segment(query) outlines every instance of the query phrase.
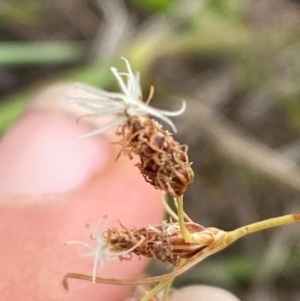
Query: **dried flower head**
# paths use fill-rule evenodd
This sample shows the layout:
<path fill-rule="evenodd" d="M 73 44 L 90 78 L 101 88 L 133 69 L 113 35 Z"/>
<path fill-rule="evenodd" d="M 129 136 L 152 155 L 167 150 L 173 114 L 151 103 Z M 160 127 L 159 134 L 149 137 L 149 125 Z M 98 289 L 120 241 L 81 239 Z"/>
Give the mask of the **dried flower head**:
<path fill-rule="evenodd" d="M 95 248 L 84 242 L 74 241 L 69 243 L 79 243 L 92 248 L 92 252 L 87 255 L 95 255 L 93 275 L 89 276 L 75 273 L 69 273 L 66 275 L 63 283 L 65 288 L 68 289 L 67 278 L 74 278 L 83 279 L 95 282 L 113 283 L 120 284 L 144 284 L 143 279 L 128 280 L 122 280 L 96 277 L 96 265 L 99 260 L 114 258 L 119 258 L 120 260 L 131 259 L 132 254 L 159 260 L 163 262 L 168 262 L 175 266 L 175 270 L 181 271 L 185 266 L 189 267 L 197 262 L 197 258 L 207 249 L 214 245 L 219 243 L 224 231 L 213 228 L 207 228 L 192 222 L 187 222 L 186 226 L 196 242 L 191 243 L 187 243 L 182 236 L 179 224 L 165 221 L 161 224 L 142 227 L 132 227 L 128 228 L 121 225 L 122 229 L 117 229 L 116 227 L 110 228 L 101 233 L 96 233 L 92 230 L 92 236 L 96 238 L 98 243 Z M 153 283 L 152 278 L 144 283 Z M 165 276 L 155 276 L 159 278 Z M 181 265 L 186 262 L 187 264 Z"/>
<path fill-rule="evenodd" d="M 215 240 L 215 236 L 211 230 L 193 222 L 187 222 L 186 226 L 190 233 L 197 241 L 197 243 L 187 243 L 182 236 L 178 222 L 169 222 L 165 221 L 157 225 L 149 225 L 145 227 L 133 227 L 127 228 L 121 224 L 121 230 L 115 227 L 109 228 L 104 231 L 106 216 L 102 219 L 101 228 L 97 231 L 88 225 L 87 226 L 91 234 L 91 238 L 97 243 L 94 245 L 81 241 L 68 241 L 67 244 L 81 244 L 91 249 L 90 252 L 82 254 L 81 256 L 94 256 L 93 277 L 94 282 L 96 278 L 98 264 L 100 263 L 100 271 L 102 274 L 105 261 L 118 258 L 121 260 L 130 260 L 133 254 L 159 260 L 163 262 L 168 262 L 177 267 L 181 260 L 191 258 L 213 242 Z"/>
<path fill-rule="evenodd" d="M 132 116 L 128 121 L 117 130 L 116 134 L 122 136 L 120 143 L 122 147 L 121 152 L 132 158 L 134 153 L 140 157 L 140 161 L 137 165 L 145 179 L 148 182 L 156 188 L 160 189 L 167 192 L 171 195 L 175 197 L 182 195 L 185 191 L 192 183 L 194 179 L 194 173 L 191 167 L 187 153 L 188 145 L 182 145 L 174 139 L 171 134 L 163 129 L 161 124 L 154 120 L 148 117 L 138 116 Z"/>
<path fill-rule="evenodd" d="M 206 231 L 204 227 L 194 223 L 186 223 L 187 228 L 191 234 L 197 235 L 198 239 L 198 243 L 186 243 L 182 237 L 178 223 L 164 222 L 158 225 L 150 225 L 146 227 L 135 227 L 127 228 L 122 225 L 121 230 L 115 227 L 104 230 L 106 218 L 106 215 L 102 220 L 99 230 L 96 230 L 89 225 L 86 225 L 91 233 L 91 238 L 95 241 L 95 245 L 85 242 L 76 240 L 67 242 L 67 244 L 80 244 L 88 247 L 92 251 L 80 255 L 85 257 L 90 256 L 94 256 L 93 277 L 94 281 L 97 275 L 98 265 L 100 265 L 99 272 L 101 275 L 103 272 L 105 261 L 114 259 L 127 260 L 131 259 L 132 254 L 158 259 L 163 262 L 168 262 L 177 267 L 181 259 L 190 258 L 210 243 L 214 239 L 212 234 Z"/>
<path fill-rule="evenodd" d="M 211 243 L 214 239 L 213 235 L 206 230 L 206 228 L 195 223 L 186 223 L 186 226 L 192 235 L 196 235 L 198 239 L 197 243 L 186 243 L 181 233 L 179 223 L 165 222 L 158 225 L 151 225 L 144 227 L 135 227 L 127 228 L 123 226 L 120 230 L 116 228 L 109 228 L 105 233 L 107 247 L 113 252 L 119 253 L 126 250 L 132 250 L 131 252 L 139 256 L 143 256 L 156 259 L 164 262 L 168 262 L 176 266 L 179 264 L 181 259 L 185 259 L 193 257 L 198 252 Z"/>
<path fill-rule="evenodd" d="M 168 131 L 164 130 L 161 124 L 148 116 L 153 116 L 168 123 L 175 133 L 177 129 L 168 116 L 176 116 L 180 114 L 184 111 L 186 106 L 184 100 L 182 107 L 177 111 L 168 111 L 156 109 L 141 100 L 141 89 L 139 77 L 139 73 L 133 73 L 128 61 L 123 58 L 127 67 L 127 72 L 123 73 L 114 68 L 111 69 L 119 84 L 122 93 L 109 92 L 78 84 L 77 87 L 91 95 L 91 98 L 67 98 L 67 102 L 81 105 L 87 109 L 95 116 L 114 115 L 116 118 L 102 127 L 79 137 L 82 138 L 98 134 L 119 125 L 116 132 L 117 135 L 122 136 L 122 140 L 118 143 L 122 145 L 121 152 L 132 158 L 134 154 L 140 156 L 140 161 L 137 165 L 145 179 L 156 188 L 167 192 L 175 197 L 182 195 L 191 184 L 194 178 L 194 173 L 191 167 L 187 153 L 188 147 L 177 142 Z M 153 90 L 151 90 L 150 99 L 153 94 Z"/>

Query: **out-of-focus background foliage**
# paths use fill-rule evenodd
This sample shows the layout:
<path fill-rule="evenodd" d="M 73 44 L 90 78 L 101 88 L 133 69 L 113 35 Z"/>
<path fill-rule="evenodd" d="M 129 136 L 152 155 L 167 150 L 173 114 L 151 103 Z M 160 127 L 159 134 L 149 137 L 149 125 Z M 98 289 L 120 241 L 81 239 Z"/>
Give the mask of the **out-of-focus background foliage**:
<path fill-rule="evenodd" d="M 145 96 L 151 84 L 156 87 L 153 106 L 179 108 L 181 98 L 187 99 L 187 112 L 175 120 L 178 130 L 177 140 L 190 146 L 190 155 L 196 175 L 195 183 L 187 192 L 185 198 L 186 210 L 195 221 L 204 225 L 229 230 L 256 221 L 297 211 L 300 207 L 300 56 L 300 2 L 296 0 L 206 0 L 63 0 L 44 1 L 32 0 L 0 0 L 0 130 L 2 135 L 17 118 L 37 88 L 60 80 L 77 81 L 113 90 L 116 86 L 108 66 L 112 65 L 123 68 L 120 56 L 128 58 L 135 69 L 141 72 Z M 232 291 L 244 301 L 265 301 L 300 300 L 300 229 L 298 224 L 258 233 L 243 239 L 226 250 L 208 259 L 176 280 L 174 285 L 181 286 L 191 283 L 200 283 L 216 285 Z M 159 265 L 151 269 L 160 269 Z"/>

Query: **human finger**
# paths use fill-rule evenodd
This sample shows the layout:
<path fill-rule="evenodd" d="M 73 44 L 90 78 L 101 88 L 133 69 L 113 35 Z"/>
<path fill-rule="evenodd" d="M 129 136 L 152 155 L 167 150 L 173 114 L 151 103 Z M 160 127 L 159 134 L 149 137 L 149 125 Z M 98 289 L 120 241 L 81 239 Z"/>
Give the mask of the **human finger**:
<path fill-rule="evenodd" d="M 1 279 L 0 290 L 4 299 L 15 300 L 23 299 L 40 300 L 80 300 L 85 297 L 91 300 L 121 300 L 130 288 L 105 285 L 97 285 L 79 281 L 70 283 L 70 291 L 66 292 L 60 284 L 64 274 L 71 271 L 92 274 L 92 259 L 80 258 L 77 253 L 84 250 L 71 246 L 62 246 L 66 241 L 72 239 L 88 239 L 88 233 L 84 226 L 86 222 L 97 222 L 104 214 L 108 215 L 109 225 L 117 225 L 119 220 L 127 226 L 155 223 L 162 219 L 162 208 L 159 200 L 160 193 L 144 181 L 138 170 L 128 158 L 122 158 L 114 163 L 118 149 L 110 145 L 107 139 L 100 135 L 79 141 L 73 138 L 91 129 L 81 121 L 77 126 L 76 117 L 58 108 L 52 111 L 47 106 L 38 108 L 27 112 L 0 142 L 0 207 L 0 240 L 6 242 L 0 249 L 0 275 Z M 127 277 L 131 278 L 136 277 L 144 266 L 146 261 L 134 261 L 109 263 L 106 273 L 119 278 Z M 50 99 L 57 102 L 68 86 L 58 85 L 40 93 L 37 98 L 43 103 Z"/>

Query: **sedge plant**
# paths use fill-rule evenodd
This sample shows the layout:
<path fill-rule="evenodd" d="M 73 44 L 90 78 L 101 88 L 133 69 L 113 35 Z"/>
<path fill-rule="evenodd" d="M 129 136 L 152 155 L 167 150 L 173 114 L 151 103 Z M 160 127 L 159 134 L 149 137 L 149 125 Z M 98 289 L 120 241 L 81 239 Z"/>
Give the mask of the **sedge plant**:
<path fill-rule="evenodd" d="M 192 221 L 187 215 L 184 210 L 183 194 L 193 181 L 194 175 L 188 155 L 188 147 L 175 140 L 170 132 L 164 129 L 160 121 L 164 122 L 176 133 L 176 128 L 170 117 L 177 116 L 184 112 L 186 104 L 183 100 L 181 109 L 174 111 L 159 110 L 148 105 L 155 91 L 151 88 L 148 100 L 143 103 L 141 90 L 139 73 L 134 73 L 128 61 L 123 58 L 128 72 L 119 72 L 115 67 L 111 69 L 119 84 L 122 93 L 109 92 L 80 84 L 76 86 L 92 97 L 67 97 L 65 102 L 83 106 L 92 116 L 99 117 L 108 115 L 114 117 L 111 121 L 102 127 L 78 138 L 83 138 L 102 133 L 113 127 L 117 127 L 116 134 L 122 138 L 118 143 L 121 147 L 118 157 L 123 154 L 131 159 L 135 156 L 140 157 L 137 166 L 145 180 L 156 188 L 161 190 L 163 195 L 163 203 L 171 219 L 155 225 L 127 227 L 121 224 L 119 228 L 106 228 L 105 221 L 107 217 L 103 217 L 102 223 L 98 231 L 88 226 L 95 244 L 79 241 L 69 241 L 68 244 L 82 244 L 90 249 L 84 256 L 94 256 L 94 263 L 92 275 L 87 275 L 76 273 L 67 273 L 63 282 L 64 286 L 68 289 L 68 279 L 72 278 L 100 283 L 124 285 L 156 284 L 151 290 L 143 292 L 140 301 L 148 301 L 155 297 L 159 291 L 164 290 L 163 301 L 167 300 L 173 279 L 208 257 L 226 248 L 237 240 L 251 233 L 300 221 L 300 213 L 296 213 L 265 220 L 244 226 L 231 231 L 225 231 L 217 228 L 200 225 Z M 120 279 L 99 277 L 106 261 L 112 259 L 129 260 L 133 255 L 142 256 L 170 263 L 175 267 L 172 272 L 159 276 L 130 279 Z M 167 194 L 173 197 L 177 209 L 174 213 L 165 200 Z"/>

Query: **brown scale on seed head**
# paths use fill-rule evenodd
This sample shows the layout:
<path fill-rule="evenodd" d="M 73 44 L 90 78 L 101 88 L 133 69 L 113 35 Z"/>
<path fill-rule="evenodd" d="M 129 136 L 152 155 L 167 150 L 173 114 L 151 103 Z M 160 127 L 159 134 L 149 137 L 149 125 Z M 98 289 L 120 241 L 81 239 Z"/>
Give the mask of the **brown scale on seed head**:
<path fill-rule="evenodd" d="M 168 262 L 176 266 L 179 264 L 181 259 L 186 259 L 190 258 L 208 245 L 213 238 L 214 237 L 205 230 L 207 229 L 202 226 L 191 222 L 186 224 L 186 226 L 190 232 L 199 234 L 202 238 L 202 243 L 186 243 L 181 233 L 178 223 L 169 223 L 165 222 L 161 224 L 153 226 L 128 228 L 124 227 L 120 230 L 116 228 L 111 228 L 103 233 L 110 251 L 119 253 L 129 249 L 133 249 L 130 253 L 120 257 L 121 260 L 126 260 L 131 259 L 132 254 L 158 259 L 163 262 Z"/>
<path fill-rule="evenodd" d="M 175 197 L 181 196 L 192 183 L 194 179 L 194 173 L 191 167 L 187 153 L 188 145 L 182 145 L 174 139 L 170 133 L 162 128 L 161 124 L 148 116 L 131 116 L 126 123 L 119 127 L 116 134 L 123 137 L 121 141 L 122 149 L 120 153 L 127 155 L 132 158 L 134 154 L 140 156 L 140 161 L 137 165 L 145 179 L 148 182 L 156 188 L 160 189 L 167 192 L 171 195 Z"/>

